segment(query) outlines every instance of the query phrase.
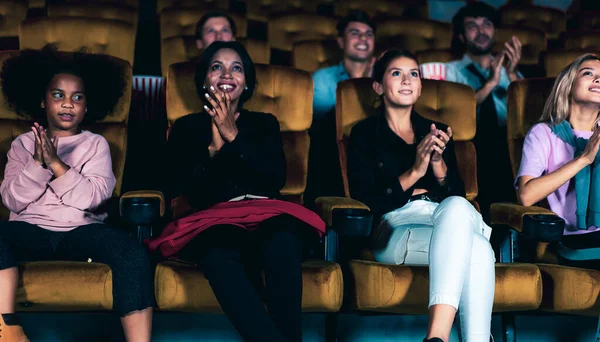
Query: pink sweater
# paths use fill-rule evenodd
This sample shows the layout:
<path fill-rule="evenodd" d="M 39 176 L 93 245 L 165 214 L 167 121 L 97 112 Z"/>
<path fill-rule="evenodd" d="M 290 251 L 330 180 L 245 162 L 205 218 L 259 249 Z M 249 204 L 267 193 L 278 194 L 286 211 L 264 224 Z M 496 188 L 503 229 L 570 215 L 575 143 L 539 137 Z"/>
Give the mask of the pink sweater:
<path fill-rule="evenodd" d="M 58 157 L 71 168 L 61 177 L 54 179 L 52 172 L 33 161 L 34 144 L 34 134 L 30 132 L 18 136 L 13 142 L 7 156 L 8 160 L 0 189 L 3 204 L 11 211 L 10 220 L 27 222 L 52 231 L 67 231 L 83 225 L 103 222 L 107 213 L 96 212 L 95 209 L 112 196 L 116 181 L 113 172 L 109 144 L 102 136 L 84 130 L 81 134 L 58 139 Z"/>

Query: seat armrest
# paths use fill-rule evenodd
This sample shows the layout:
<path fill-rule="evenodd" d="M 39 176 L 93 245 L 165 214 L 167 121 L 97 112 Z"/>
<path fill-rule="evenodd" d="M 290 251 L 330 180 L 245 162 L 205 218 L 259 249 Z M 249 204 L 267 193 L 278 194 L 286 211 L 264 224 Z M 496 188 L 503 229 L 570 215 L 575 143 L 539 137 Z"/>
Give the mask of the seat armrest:
<path fill-rule="evenodd" d="M 495 203 L 491 205 L 490 214 L 490 220 L 492 225 L 505 225 L 519 232 L 526 237 L 533 239 L 537 241 L 550 242 L 560 241 L 564 232 L 565 221 L 553 212 L 544 208 L 533 206 L 522 206 L 517 204 L 505 203 Z"/>
<path fill-rule="evenodd" d="M 350 237 L 365 237 L 370 235 L 373 220 L 373 216 L 368 206 L 358 201 L 344 197 L 318 197 L 315 202 L 315 211 L 328 225 L 340 235 Z"/>
<path fill-rule="evenodd" d="M 129 223 L 137 225 L 150 225 L 155 221 L 163 216 L 165 211 L 165 203 L 164 196 L 161 191 L 142 190 L 138 191 L 131 191 L 126 193 L 121 196 L 119 206 L 121 218 Z"/>

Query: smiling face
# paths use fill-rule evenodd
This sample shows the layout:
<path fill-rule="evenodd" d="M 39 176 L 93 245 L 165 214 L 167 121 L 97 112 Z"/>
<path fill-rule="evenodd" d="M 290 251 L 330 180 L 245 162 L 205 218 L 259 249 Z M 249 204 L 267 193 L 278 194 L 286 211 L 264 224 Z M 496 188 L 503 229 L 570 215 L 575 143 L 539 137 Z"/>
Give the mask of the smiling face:
<path fill-rule="evenodd" d="M 494 46 L 494 34 L 495 30 L 494 25 L 490 20 L 485 17 L 465 17 L 464 22 L 464 33 L 461 37 L 463 43 L 465 43 L 467 51 L 475 55 L 484 55 L 491 52 Z"/>
<path fill-rule="evenodd" d="M 383 96 L 384 105 L 389 108 L 412 107 L 421 94 L 421 82 L 418 65 L 413 59 L 405 57 L 400 57 L 391 61 L 385 72 L 381 83 L 374 82 L 373 86 L 378 95 Z"/>
<path fill-rule="evenodd" d="M 232 104 L 237 105 L 246 85 L 244 66 L 239 55 L 232 49 L 225 48 L 220 50 L 215 53 L 209 65 L 209 69 L 206 76 L 205 83 L 206 88 L 210 88 L 212 86 L 221 91 L 228 92 L 231 97 Z"/>
<path fill-rule="evenodd" d="M 344 32 L 344 36 L 338 38 L 338 43 L 344 51 L 344 56 L 355 61 L 365 61 L 372 56 L 374 49 L 374 33 L 372 28 L 367 24 L 360 22 L 350 22 L 347 26 Z"/>
<path fill-rule="evenodd" d="M 581 64 L 577 71 L 570 94 L 573 102 L 581 104 L 593 104 L 600 105 L 600 61 L 596 60 L 588 60 Z"/>
<path fill-rule="evenodd" d="M 202 28 L 202 39 L 197 39 L 196 44 L 199 49 L 203 49 L 207 47 L 215 41 L 231 41 L 235 40 L 231 26 L 227 18 L 223 17 L 214 17 L 209 19 L 208 19 Z"/>
<path fill-rule="evenodd" d="M 49 130 L 58 135 L 71 135 L 79 133 L 79 126 L 85 115 L 86 109 L 86 101 L 84 85 L 80 77 L 69 74 L 62 73 L 54 75 L 45 93 L 45 98 L 42 102 L 42 108 L 46 110 Z"/>

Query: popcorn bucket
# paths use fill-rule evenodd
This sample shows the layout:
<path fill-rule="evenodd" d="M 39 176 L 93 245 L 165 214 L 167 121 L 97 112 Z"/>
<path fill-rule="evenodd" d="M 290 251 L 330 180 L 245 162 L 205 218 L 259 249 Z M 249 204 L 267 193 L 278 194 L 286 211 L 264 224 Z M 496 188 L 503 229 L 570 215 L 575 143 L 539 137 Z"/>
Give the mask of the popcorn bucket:
<path fill-rule="evenodd" d="M 446 79 L 446 67 L 445 63 L 435 62 L 428 63 L 424 63 L 420 65 L 420 72 L 423 79 L 444 80 Z"/>

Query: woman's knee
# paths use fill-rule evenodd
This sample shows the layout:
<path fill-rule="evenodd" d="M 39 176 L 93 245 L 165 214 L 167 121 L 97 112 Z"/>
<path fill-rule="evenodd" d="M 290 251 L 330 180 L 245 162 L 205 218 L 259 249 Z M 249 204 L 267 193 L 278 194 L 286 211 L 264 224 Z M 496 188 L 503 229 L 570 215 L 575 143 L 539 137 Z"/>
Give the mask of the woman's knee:
<path fill-rule="evenodd" d="M 490 243 L 483 235 L 476 234 L 473 239 L 472 248 L 472 260 L 475 260 L 480 263 L 492 265 L 492 268 L 495 262 L 495 255 Z"/>
<path fill-rule="evenodd" d="M 451 196 L 442 201 L 438 207 L 435 210 L 432 218 L 435 226 L 450 221 L 455 223 L 456 229 L 468 229 L 471 231 L 476 231 L 473 226 L 479 226 L 481 222 L 480 215 L 470 202 L 464 198 L 459 196 Z"/>

